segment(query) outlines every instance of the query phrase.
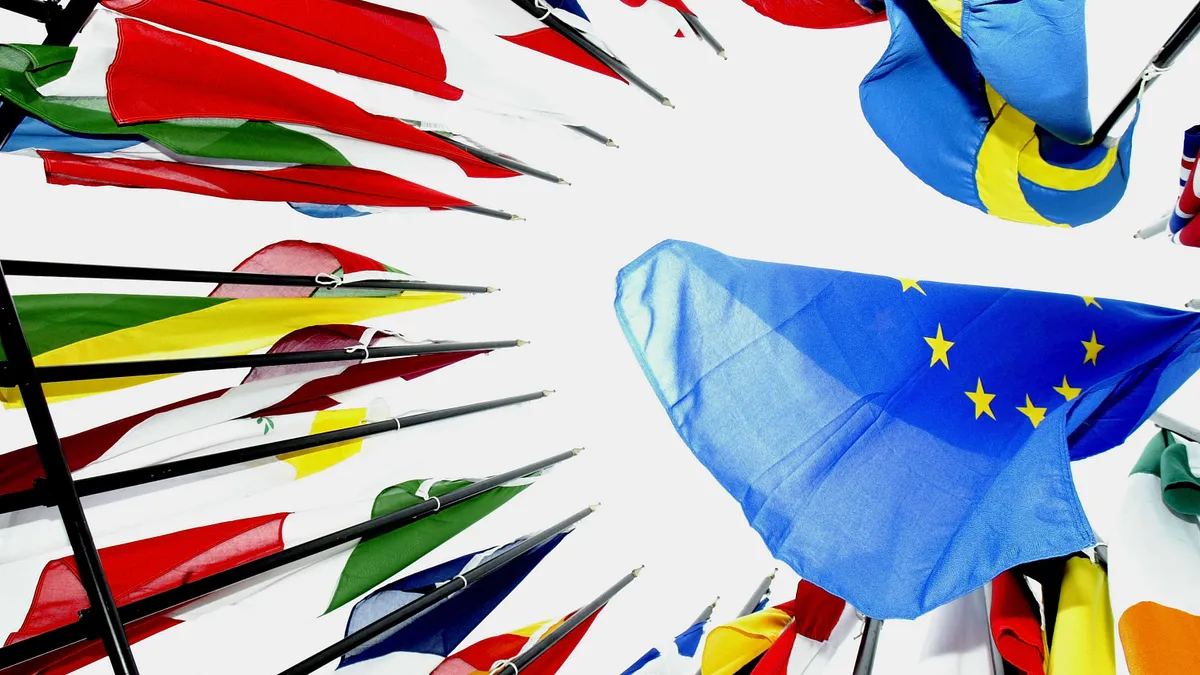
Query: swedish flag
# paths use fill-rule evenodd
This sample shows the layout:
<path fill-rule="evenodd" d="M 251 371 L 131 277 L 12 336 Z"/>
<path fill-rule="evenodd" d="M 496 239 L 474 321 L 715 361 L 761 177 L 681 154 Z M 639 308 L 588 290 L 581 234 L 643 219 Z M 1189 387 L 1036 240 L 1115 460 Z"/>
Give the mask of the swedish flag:
<path fill-rule="evenodd" d="M 615 308 L 628 340 L 675 427 L 692 451 L 739 504 L 772 552 L 802 576 L 876 618 L 912 618 L 965 594 L 1017 564 L 1077 552 L 1095 541 L 1074 489 L 1069 462 L 1117 446 L 1200 366 L 1200 314 L 1115 300 L 894 278 L 736 259 L 694 244 L 667 240 L 620 271 Z"/>
<path fill-rule="evenodd" d="M 1135 118 L 1121 138 L 1091 147 L 1083 0 L 885 0 L 893 35 L 886 52 L 860 85 L 861 108 L 872 129 L 911 172 L 944 195 L 1004 219 L 1048 226 L 1077 226 L 1103 217 L 1121 200 L 1128 180 Z"/>

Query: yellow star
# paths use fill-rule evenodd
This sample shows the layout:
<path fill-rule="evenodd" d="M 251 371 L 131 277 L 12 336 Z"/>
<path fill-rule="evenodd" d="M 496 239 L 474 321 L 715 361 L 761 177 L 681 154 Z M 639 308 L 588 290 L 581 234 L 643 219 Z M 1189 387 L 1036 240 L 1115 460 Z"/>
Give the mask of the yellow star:
<path fill-rule="evenodd" d="M 940 361 L 949 370 L 948 357 L 948 351 L 955 343 L 944 339 L 941 325 L 939 322 L 936 333 L 936 337 L 923 337 L 932 349 L 930 367 Z"/>
<path fill-rule="evenodd" d="M 1081 296 L 1085 302 L 1085 306 L 1095 306 L 1100 309 L 1103 309 L 1099 302 L 1092 296 Z"/>
<path fill-rule="evenodd" d="M 986 393 L 982 385 L 981 378 L 977 379 L 977 390 L 964 392 L 971 400 L 975 406 L 975 419 L 979 419 L 980 416 L 985 413 L 994 420 L 996 419 L 990 407 L 991 401 L 995 398 L 995 394 Z"/>
<path fill-rule="evenodd" d="M 1093 330 L 1090 341 L 1082 341 L 1083 346 L 1085 347 L 1086 353 L 1084 361 L 1085 364 L 1090 362 L 1094 365 L 1097 365 L 1097 356 L 1101 350 L 1106 346 L 1096 341 L 1096 334 Z"/>
<path fill-rule="evenodd" d="M 910 289 L 915 289 L 923 295 L 927 295 L 926 294 L 919 284 L 919 280 L 903 278 L 898 278 L 902 285 L 902 293 Z"/>
<path fill-rule="evenodd" d="M 1018 407 L 1017 410 L 1027 416 L 1030 420 L 1035 428 L 1044 420 L 1047 408 L 1037 407 L 1033 405 L 1029 395 L 1027 393 L 1026 400 L 1026 405 L 1023 407 Z"/>
<path fill-rule="evenodd" d="M 1070 401 L 1077 397 L 1082 392 L 1081 388 L 1073 387 L 1069 385 L 1066 375 L 1064 376 L 1062 386 L 1060 387 L 1053 387 L 1054 391 L 1062 395 L 1066 401 Z"/>

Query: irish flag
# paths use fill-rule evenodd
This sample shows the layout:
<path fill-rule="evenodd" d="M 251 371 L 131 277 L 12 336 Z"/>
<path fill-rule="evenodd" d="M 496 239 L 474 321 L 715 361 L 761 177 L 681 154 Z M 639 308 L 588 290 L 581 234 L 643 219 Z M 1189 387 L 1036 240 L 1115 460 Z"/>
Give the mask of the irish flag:
<path fill-rule="evenodd" d="M 1195 671 L 1196 665 L 1196 646 L 1200 640 L 1200 587 L 1196 582 L 1200 559 L 1200 446 L 1161 429 L 1150 441 L 1127 479 L 1118 525 L 1109 545 L 1109 572 L 1112 609 L 1125 659 L 1117 659 L 1118 671 L 1138 675 L 1162 675 Z"/>
<path fill-rule="evenodd" d="M 102 547 L 101 559 L 118 605 L 123 605 L 354 524 L 441 496 L 474 482 L 470 480 L 412 480 L 386 488 L 372 500 L 345 503 L 311 511 L 275 513 L 215 523 Z M 219 594 L 147 619 L 159 632 L 237 602 L 247 602 L 264 590 L 283 591 L 292 601 L 286 605 L 270 604 L 284 617 L 318 617 L 345 606 L 522 492 L 539 474 L 510 482 L 393 531 L 307 560 L 306 566 L 273 572 L 231 594 Z M 0 631 L 8 632 L 7 645 L 74 622 L 87 601 L 70 555 L 44 564 L 27 560 L 0 566 L 6 582 L 0 592 Z M 66 673 L 102 656 L 89 644 L 61 650 L 39 661 L 39 667 Z"/>
<path fill-rule="evenodd" d="M 574 612 L 560 619 L 543 621 L 506 633 L 490 637 L 475 643 L 451 655 L 432 671 L 432 675 L 488 675 L 496 663 L 515 658 L 572 617 Z M 600 613 L 603 607 L 586 619 L 520 672 L 526 675 L 554 675 L 568 659 Z"/>
<path fill-rule="evenodd" d="M 31 350 L 38 366 L 147 359 L 245 354 L 268 346 L 288 332 L 321 323 L 349 323 L 454 301 L 462 296 L 450 293 L 408 292 L 379 295 L 327 287 L 295 288 L 219 286 L 206 297 L 78 293 L 15 296 L 15 303 Z M 343 278 L 397 278 L 398 272 L 372 259 L 327 245 L 288 241 L 265 247 L 235 269 L 291 274 L 325 274 Z M 84 396 L 131 386 L 164 377 L 153 375 L 89 381 L 53 383 L 44 386 L 50 401 Z M 11 407 L 21 401 L 16 388 L 0 389 L 0 400 Z"/>

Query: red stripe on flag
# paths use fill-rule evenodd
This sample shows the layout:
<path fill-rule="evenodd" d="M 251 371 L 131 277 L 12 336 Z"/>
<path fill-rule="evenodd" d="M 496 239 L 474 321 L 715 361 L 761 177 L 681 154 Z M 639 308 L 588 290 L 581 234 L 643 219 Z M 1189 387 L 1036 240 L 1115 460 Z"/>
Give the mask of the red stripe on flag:
<path fill-rule="evenodd" d="M 519 174 L 486 162 L 442 140 L 397 119 L 369 113 L 356 104 L 292 76 L 200 40 L 128 19 L 117 19 L 118 49 L 106 77 L 109 106 L 116 122 L 123 124 L 188 118 L 261 120 L 312 126 L 343 135 L 440 156 L 455 162 L 471 177 L 507 177 Z"/>
<path fill-rule="evenodd" d="M 742 0 L 761 14 L 783 24 L 807 28 L 824 29 L 842 28 L 868 24 L 886 20 L 885 12 L 872 13 L 852 0 Z"/>
<path fill-rule="evenodd" d="M 95 639 L 73 645 L 30 660 L 1 671 L 5 675 L 65 675 L 106 657 L 106 652 L 101 640 Z M 131 645 L 183 622 L 163 615 L 154 615 L 126 625 L 126 634 Z"/>
<path fill-rule="evenodd" d="M 283 549 L 282 528 L 287 513 L 278 513 L 218 523 L 100 549 L 100 559 L 115 600 L 119 606 L 168 590 Z M 48 562 L 39 579 L 32 604 L 20 629 L 9 636 L 5 646 L 77 621 L 79 611 L 89 607 L 73 555 Z"/>
<path fill-rule="evenodd" d="M 572 653 L 603 609 L 601 607 L 569 633 L 551 647 L 538 658 L 521 671 L 522 675 L 554 675 Z"/>
<path fill-rule="evenodd" d="M 447 68 L 436 32 L 428 20 L 423 16 L 355 0 L 308 0 L 298 3 L 291 0 L 106 0 L 102 3 L 111 9 L 194 35 L 272 55 L 406 88 L 448 100 L 459 100 L 464 92 L 446 82 Z"/>
<path fill-rule="evenodd" d="M 544 27 L 528 32 L 511 36 L 499 36 L 513 43 L 580 67 L 620 80 L 624 83 L 624 78 L 566 38 L 549 28 Z"/>
<path fill-rule="evenodd" d="M 352 167 L 298 166 L 269 171 L 235 170 L 154 160 L 91 157 L 51 151 L 38 151 L 44 162 L 48 182 L 60 185 L 109 186 L 162 189 L 239 200 L 360 205 L 378 207 L 416 207 L 439 208 L 470 205 L 468 202 L 382 172 Z"/>
<path fill-rule="evenodd" d="M 798 634 L 793 628 L 794 624 L 785 630 L 760 658 L 749 675 L 786 675 L 794 646 Z"/>
<path fill-rule="evenodd" d="M 1031 604 L 1031 598 L 1024 580 L 1011 571 L 1007 571 L 993 579 L 990 619 L 992 634 L 998 651 L 1005 660 L 1027 675 L 1043 675 L 1045 656 L 1042 633 L 1042 623 L 1039 609 Z"/>
<path fill-rule="evenodd" d="M 845 601 L 827 592 L 808 581 L 802 579 L 798 584 L 793 611 L 795 632 L 814 641 L 821 642 L 827 641 L 838 622 L 845 608 Z"/>
<path fill-rule="evenodd" d="M 244 260 L 233 269 L 238 272 L 314 276 L 333 273 L 341 266 L 336 254 L 325 245 L 297 240 L 286 240 L 263 247 Z M 220 284 L 210 293 L 210 297 L 250 298 L 257 297 L 309 297 L 316 290 L 316 286 L 309 287 L 261 286 L 230 284 Z"/>

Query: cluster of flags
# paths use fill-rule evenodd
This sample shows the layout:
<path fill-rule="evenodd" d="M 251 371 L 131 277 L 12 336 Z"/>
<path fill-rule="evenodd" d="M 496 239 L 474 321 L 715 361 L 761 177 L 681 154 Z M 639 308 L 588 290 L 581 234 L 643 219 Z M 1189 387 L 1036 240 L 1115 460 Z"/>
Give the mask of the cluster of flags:
<path fill-rule="evenodd" d="M 1119 446 L 1200 368 L 1200 314 L 1101 298 L 896 278 L 733 258 L 696 244 L 671 240 L 660 243 L 621 270 L 617 278 L 616 313 L 629 343 L 676 430 L 697 458 L 735 499 L 771 551 L 800 575 L 873 619 L 929 621 L 968 602 L 984 607 L 980 589 L 989 584 L 997 646 L 1012 663 L 1046 662 L 1051 672 L 1113 672 L 1112 614 L 1129 615 L 1127 643 L 1157 650 L 1166 617 L 1177 617 L 1170 634 L 1194 636 L 1197 608 L 1169 582 L 1197 566 L 1200 453 L 1164 432 L 1135 468 L 1124 516 L 1130 520 L 1112 547 L 1151 569 L 1114 573 L 1114 601 L 1110 607 L 1103 546 L 1093 560 L 1080 554 L 1098 543 L 1074 489 L 1070 463 Z M 1045 607 L 1022 609 L 1029 592 L 1012 572 L 1037 577 L 1049 565 L 1057 571 L 1039 579 Z M 1180 672 L 1177 668 L 1133 666 L 1141 657 L 1124 650 L 1137 674 Z M 1056 642 L 1041 647 L 1042 614 Z M 990 659 L 987 639 L 979 638 L 979 660 Z M 1137 589 L 1117 602 L 1117 585 Z M 1181 658 L 1173 647 L 1164 658 Z"/>

